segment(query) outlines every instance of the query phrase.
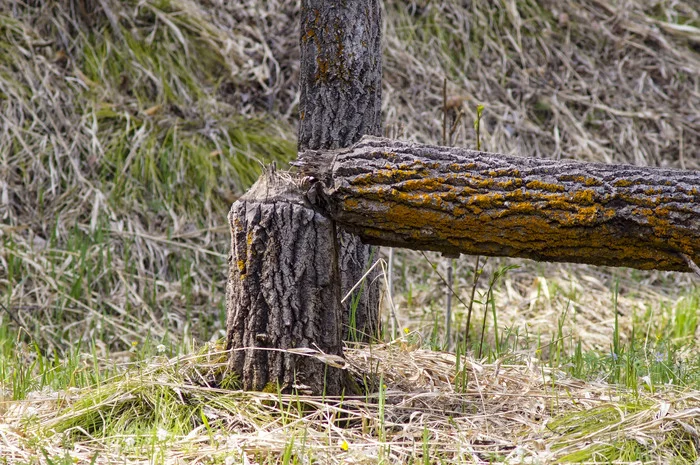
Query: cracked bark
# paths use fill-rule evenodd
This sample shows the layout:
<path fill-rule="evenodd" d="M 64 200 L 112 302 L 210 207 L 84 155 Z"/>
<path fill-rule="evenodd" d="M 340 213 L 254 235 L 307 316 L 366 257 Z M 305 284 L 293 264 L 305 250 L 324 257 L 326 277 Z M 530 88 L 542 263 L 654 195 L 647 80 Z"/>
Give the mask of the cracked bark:
<path fill-rule="evenodd" d="M 227 347 L 232 349 L 229 366 L 240 378 L 243 388 L 247 390 L 277 390 L 278 384 L 284 393 L 296 390 L 309 393 L 335 395 L 340 394 L 345 386 L 343 372 L 312 356 L 292 353 L 284 349 L 312 349 L 330 356 L 342 356 L 342 326 L 337 264 L 328 258 L 335 256 L 334 228 L 329 220 L 311 208 L 292 181 L 268 171 L 242 198 L 235 202 L 229 215 L 232 237 L 227 292 L 228 330 Z"/>
<path fill-rule="evenodd" d="M 323 211 L 339 225 L 369 243 L 444 252 L 527 258 L 542 261 L 567 262 L 689 272 L 691 267 L 684 256 L 696 264 L 700 263 L 700 172 L 621 165 L 610 165 L 516 157 L 458 148 L 431 146 L 387 139 L 367 137 L 351 148 L 331 152 L 302 154 L 296 165 L 302 173 L 319 180 L 313 187 L 314 198 L 321 199 Z"/>
<path fill-rule="evenodd" d="M 355 285 L 364 274 L 372 249 L 350 234 L 337 231 L 334 223 L 311 208 L 292 180 L 268 173 L 243 197 L 233 204 L 229 217 L 232 236 L 232 245 L 227 288 L 227 347 L 231 350 L 230 369 L 240 377 L 244 390 L 276 389 L 278 385 L 286 392 L 296 389 L 315 394 L 337 395 L 353 385 L 344 372 L 325 363 L 329 356 L 341 361 L 343 335 L 366 340 L 378 332 L 378 282 L 371 276 L 345 305 L 341 304 L 341 296 Z M 301 44 L 299 150 L 325 150 L 351 146 L 365 134 L 379 134 L 381 117 L 381 24 L 379 0 L 346 0 L 342 2 L 302 0 L 301 19 Z M 299 349 L 316 349 L 326 355 L 322 359 L 299 355 Z"/>
<path fill-rule="evenodd" d="M 364 135 L 381 135 L 381 92 L 382 88 L 381 15 L 379 0 L 350 0 L 343 2 L 329 2 L 322 0 L 302 0 L 301 34 L 300 115 L 298 146 L 300 152 L 308 150 L 327 150 L 351 146 Z M 376 269 L 346 302 L 343 317 L 344 338 L 366 340 L 378 335 L 380 280 Z M 339 232 L 340 252 L 339 260 L 342 296 L 346 294 L 362 277 L 370 265 L 370 258 L 377 258 L 378 250 L 361 242 L 358 238 L 345 232 Z"/>

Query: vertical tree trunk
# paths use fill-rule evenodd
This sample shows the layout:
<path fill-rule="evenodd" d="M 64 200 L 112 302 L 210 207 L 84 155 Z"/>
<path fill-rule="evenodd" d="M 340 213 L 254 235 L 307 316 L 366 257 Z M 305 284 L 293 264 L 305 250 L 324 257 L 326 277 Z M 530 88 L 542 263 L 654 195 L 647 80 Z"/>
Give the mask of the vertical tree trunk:
<path fill-rule="evenodd" d="M 256 390 L 281 387 L 285 391 L 296 389 L 315 394 L 339 395 L 348 387 L 348 377 L 322 360 L 299 354 L 299 349 L 316 349 L 331 357 L 341 355 L 343 335 L 362 339 L 375 335 L 378 328 L 378 284 L 369 280 L 360 288 L 361 294 L 343 306 L 340 298 L 363 276 L 372 249 L 351 235 L 338 233 L 333 223 L 313 210 L 293 181 L 266 173 L 248 193 L 233 205 L 229 218 L 232 236 L 232 248 L 227 289 L 227 347 L 232 349 L 229 368 L 241 378 L 243 389 Z M 300 129 L 299 146 L 301 150 L 349 147 L 365 134 L 378 135 L 380 131 L 381 77 L 380 9 L 378 0 L 348 0 L 338 1 L 302 0 Z"/>
<path fill-rule="evenodd" d="M 381 91 L 382 87 L 381 12 L 379 0 L 349 0 L 343 1 L 303 0 L 301 14 L 301 50 L 299 151 L 350 147 L 364 135 L 381 135 Z M 344 336 L 353 339 L 368 339 L 378 333 L 379 285 L 376 271 L 354 293 L 353 298 L 346 300 L 344 318 Z M 370 257 L 377 258 L 378 249 L 362 244 L 356 236 L 341 232 L 339 236 L 341 287 L 343 296 L 359 281 L 369 266 Z"/>

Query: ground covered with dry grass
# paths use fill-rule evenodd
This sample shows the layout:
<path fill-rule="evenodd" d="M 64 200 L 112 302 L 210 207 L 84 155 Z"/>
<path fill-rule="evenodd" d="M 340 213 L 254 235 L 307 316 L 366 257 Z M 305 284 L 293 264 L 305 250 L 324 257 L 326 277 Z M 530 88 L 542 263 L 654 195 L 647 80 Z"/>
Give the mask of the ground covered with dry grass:
<path fill-rule="evenodd" d="M 395 251 L 392 278 L 399 336 L 348 350 L 348 367 L 371 392 L 363 398 L 325 399 L 239 392 L 223 372 L 224 288 L 228 249 L 227 210 L 270 160 L 283 164 L 296 155 L 298 2 L 197 0 L 62 0 L 3 2 L 0 11 L 0 463 L 437 463 L 474 462 L 548 463 L 553 461 L 692 463 L 699 457 L 697 318 L 700 294 L 690 275 L 489 259 L 476 280 L 470 340 L 463 339 L 475 271 L 474 258 L 447 259 L 408 251 Z M 695 1 L 576 1 L 408 2 L 385 1 L 384 111 L 387 134 L 423 142 L 442 142 L 442 84 L 447 80 L 449 143 L 475 147 L 476 104 L 484 104 L 480 142 L 485 150 L 522 155 L 700 169 L 700 5 Z M 453 341 L 445 342 L 443 277 L 448 264 L 454 265 L 456 294 L 452 320 Z"/>

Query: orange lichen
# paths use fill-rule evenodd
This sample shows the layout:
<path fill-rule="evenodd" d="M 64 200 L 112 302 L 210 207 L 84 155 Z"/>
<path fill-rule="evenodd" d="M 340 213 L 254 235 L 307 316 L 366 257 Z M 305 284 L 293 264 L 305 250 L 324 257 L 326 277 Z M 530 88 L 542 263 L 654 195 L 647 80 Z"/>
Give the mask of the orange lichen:
<path fill-rule="evenodd" d="M 317 61 L 317 71 L 315 75 L 315 81 L 327 81 L 328 77 L 329 69 L 329 65 L 328 60 L 318 57 L 316 61 Z"/>
<path fill-rule="evenodd" d="M 315 33 L 313 29 L 309 29 L 304 35 L 302 39 L 304 43 L 305 42 L 309 42 L 307 41 L 315 37 Z"/>
<path fill-rule="evenodd" d="M 625 179 L 620 179 L 622 180 L 618 180 L 613 183 L 613 186 L 618 187 L 628 187 L 633 185 L 634 184 L 631 180 Z"/>
<path fill-rule="evenodd" d="M 400 243 L 444 250 L 459 249 L 466 253 L 497 253 L 506 249 L 531 258 L 547 257 L 599 264 L 629 264 L 640 268 L 657 266 L 660 260 L 666 260 L 668 269 L 683 269 L 684 265 L 673 252 L 665 249 L 685 250 L 692 256 L 697 255 L 694 237 L 684 237 L 672 220 L 676 208 L 668 204 L 672 201 L 689 201 L 686 194 L 700 195 L 700 188 L 670 190 L 625 179 L 612 182 L 617 188 L 639 185 L 645 189 L 644 193 L 624 189 L 614 192 L 593 187 L 608 186 L 598 178 L 577 174 L 562 176 L 552 182 L 535 179 L 527 182 L 513 175 L 516 170 L 498 169 L 470 172 L 462 165 L 455 163 L 441 167 L 433 172 L 433 163 L 402 159 L 402 163 L 386 163 L 381 169 L 351 178 L 351 188 L 358 197 L 341 201 L 341 210 L 352 211 L 352 218 L 367 218 L 358 222 L 358 230 L 366 228 L 367 234 L 381 242 L 393 243 L 385 238 L 387 232 L 393 232 Z M 622 210 L 608 206 L 612 201 L 633 207 Z M 653 234 L 647 237 L 648 226 L 654 229 Z"/>
<path fill-rule="evenodd" d="M 548 192 L 561 192 L 565 191 L 565 187 L 559 184 L 549 183 L 537 180 L 534 180 L 527 183 L 526 186 L 529 189 L 542 190 Z"/>
<path fill-rule="evenodd" d="M 595 199 L 595 191 L 590 189 L 575 192 L 572 197 L 572 201 L 577 204 L 584 205 L 594 203 Z"/>

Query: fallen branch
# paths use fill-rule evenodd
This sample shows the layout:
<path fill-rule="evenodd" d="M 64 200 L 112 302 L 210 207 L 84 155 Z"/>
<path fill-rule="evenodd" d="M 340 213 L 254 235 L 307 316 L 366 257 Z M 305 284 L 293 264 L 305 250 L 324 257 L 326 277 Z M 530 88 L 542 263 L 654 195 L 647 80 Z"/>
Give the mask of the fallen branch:
<path fill-rule="evenodd" d="M 700 263 L 700 172 L 621 165 L 611 165 L 508 156 L 459 148 L 431 146 L 374 137 L 366 137 L 353 147 L 335 151 L 306 151 L 295 164 L 305 177 L 304 186 L 308 199 L 339 225 L 370 244 L 476 255 L 519 257 L 543 261 L 570 262 L 660 270 L 691 271 L 691 263 Z"/>

